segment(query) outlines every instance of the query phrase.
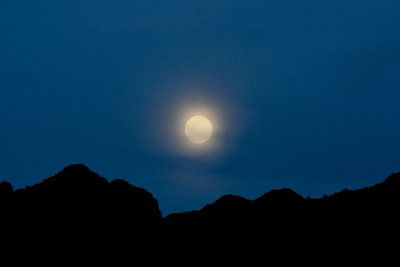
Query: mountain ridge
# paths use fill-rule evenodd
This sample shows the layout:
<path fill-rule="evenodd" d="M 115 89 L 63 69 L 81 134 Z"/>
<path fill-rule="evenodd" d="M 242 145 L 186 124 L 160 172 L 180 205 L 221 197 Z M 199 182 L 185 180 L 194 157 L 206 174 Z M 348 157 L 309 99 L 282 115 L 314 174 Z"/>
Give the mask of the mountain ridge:
<path fill-rule="evenodd" d="M 50 191 L 56 191 L 62 189 L 71 189 L 75 190 L 90 189 L 93 184 L 113 185 L 119 187 L 119 189 L 125 189 L 129 188 L 133 189 L 131 193 L 139 192 L 139 191 L 152 197 L 154 196 L 145 189 L 137 187 L 122 179 L 118 178 L 109 182 L 103 177 L 92 171 L 86 166 L 82 164 L 72 164 L 67 166 L 61 171 L 50 177 L 45 179 L 41 182 L 15 190 L 7 180 L 0 183 L 0 198 L 14 194 L 19 194 L 34 191 L 40 191 L 43 189 Z M 245 203 L 278 202 L 281 204 L 284 202 L 291 202 L 301 200 L 325 200 L 345 197 L 350 194 L 362 195 L 369 192 L 374 192 L 382 186 L 386 186 L 385 190 L 395 189 L 396 187 L 400 187 L 400 173 L 393 173 L 382 182 L 371 186 L 357 189 L 343 189 L 330 195 L 325 195 L 320 198 L 305 198 L 296 192 L 289 188 L 272 189 L 255 199 L 251 200 L 238 195 L 228 194 L 222 196 L 212 203 L 206 205 L 199 210 L 194 210 L 176 213 L 172 213 L 162 218 L 165 218 L 175 214 L 186 213 L 190 213 L 210 210 L 224 202 L 235 202 L 241 205 Z"/>
<path fill-rule="evenodd" d="M 0 183 L 0 225 L 2 230 L 2 240 L 17 241 L 19 246 L 27 246 L 28 251 L 36 246 L 38 241 L 45 242 L 47 250 L 66 249 L 67 244 L 71 244 L 84 251 L 89 248 L 94 251 L 106 253 L 125 251 L 127 259 L 132 251 L 137 255 L 148 252 L 175 255 L 178 251 L 191 258 L 200 258 L 199 252 L 206 248 L 211 253 L 200 255 L 211 260 L 214 252 L 218 252 L 219 258 L 230 257 L 235 254 L 240 255 L 251 255 L 261 249 L 268 252 L 270 257 L 284 257 L 288 253 L 334 253 L 354 250 L 354 246 L 368 252 L 371 248 L 378 249 L 398 238 L 398 226 L 400 222 L 397 215 L 400 201 L 400 173 L 391 175 L 381 183 L 368 187 L 352 190 L 345 189 L 331 195 L 316 199 L 305 198 L 288 188 L 272 190 L 253 200 L 234 195 L 225 195 L 200 209 L 181 213 L 174 213 L 163 217 L 159 209 L 157 200 L 145 189 L 136 187 L 121 179 L 116 179 L 110 182 L 82 164 L 75 164 L 66 167 L 60 172 L 40 183 L 13 191 L 11 183 L 5 182 Z"/>

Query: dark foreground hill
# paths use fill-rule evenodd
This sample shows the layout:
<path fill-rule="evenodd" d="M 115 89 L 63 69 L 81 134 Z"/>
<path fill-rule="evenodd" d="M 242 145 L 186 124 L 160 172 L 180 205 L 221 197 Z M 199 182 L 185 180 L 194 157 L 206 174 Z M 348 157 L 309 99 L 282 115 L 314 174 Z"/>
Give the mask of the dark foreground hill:
<path fill-rule="evenodd" d="M 338 193 L 318 199 L 306 199 L 289 189 L 273 190 L 254 200 L 248 200 L 239 196 L 227 195 L 198 211 L 175 214 L 162 218 L 156 199 L 146 190 L 133 186 L 122 180 L 108 181 L 82 165 L 70 165 L 59 173 L 38 184 L 15 191 L 7 181 L 0 184 L 0 221 L 2 241 L 18 251 L 39 249 L 47 253 L 51 250 L 75 256 L 78 250 L 84 254 L 94 250 L 96 259 L 110 253 L 124 251 L 124 257 L 132 261 L 141 254 L 147 253 L 175 258 L 212 258 L 216 256 L 222 259 L 234 261 L 242 257 L 292 258 L 296 255 L 333 255 L 340 256 L 354 254 L 358 251 L 365 253 L 375 252 L 390 244 L 398 244 L 399 230 L 400 174 L 393 174 L 380 184 L 357 190 L 344 190 Z M 155 260 L 159 256 L 147 258 Z"/>
<path fill-rule="evenodd" d="M 62 171 L 38 184 L 14 191 L 9 183 L 5 182 L 0 184 L 1 232 L 2 241 L 6 240 L 13 245 L 13 250 L 22 254 L 32 251 L 39 251 L 48 257 L 55 253 L 59 253 L 68 258 L 80 253 L 86 255 L 90 252 L 94 252 L 93 259 L 122 248 L 141 247 L 150 246 L 154 238 L 158 234 L 162 217 L 156 199 L 144 189 L 139 188 L 119 179 L 109 182 L 83 165 L 70 165 Z"/>

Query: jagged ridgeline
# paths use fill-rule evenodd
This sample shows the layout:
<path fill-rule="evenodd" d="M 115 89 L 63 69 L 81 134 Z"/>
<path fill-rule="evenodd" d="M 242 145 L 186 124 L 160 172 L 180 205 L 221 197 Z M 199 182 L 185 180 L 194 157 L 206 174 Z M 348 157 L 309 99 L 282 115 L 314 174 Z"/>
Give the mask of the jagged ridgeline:
<path fill-rule="evenodd" d="M 221 247 L 244 251 L 255 244 L 261 244 L 264 249 L 285 250 L 301 250 L 311 245 L 318 249 L 343 241 L 342 246 L 377 244 L 375 240 L 383 242 L 396 235 L 399 221 L 398 216 L 400 192 L 400 174 L 393 174 L 380 184 L 357 190 L 346 190 L 318 199 L 304 198 L 290 189 L 272 190 L 254 200 L 249 200 L 239 196 L 227 195 L 206 206 L 200 210 L 173 214 L 163 218 L 156 199 L 144 189 L 136 187 L 120 179 L 109 182 L 83 165 L 78 164 L 68 166 L 62 171 L 38 184 L 14 191 L 10 183 L 6 182 L 0 183 L 1 224 L 3 231 L 3 241 L 6 236 L 13 238 L 45 241 L 49 244 L 65 244 L 66 239 L 78 246 L 83 244 L 110 248 L 124 244 L 156 247 L 166 251 L 175 243 L 186 249 L 194 245 L 205 244 L 215 249 Z"/>

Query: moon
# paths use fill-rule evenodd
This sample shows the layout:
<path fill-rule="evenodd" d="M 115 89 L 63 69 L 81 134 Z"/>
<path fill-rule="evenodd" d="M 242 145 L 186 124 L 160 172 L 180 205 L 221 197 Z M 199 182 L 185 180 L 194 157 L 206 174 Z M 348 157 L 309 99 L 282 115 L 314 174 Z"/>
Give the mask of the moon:
<path fill-rule="evenodd" d="M 213 128 L 212 124 L 207 118 L 203 116 L 198 115 L 193 117 L 192 117 L 186 122 L 185 129 L 185 133 L 189 140 L 195 143 L 200 144 L 207 143 L 205 142 L 209 141 L 211 137 L 213 132 Z"/>

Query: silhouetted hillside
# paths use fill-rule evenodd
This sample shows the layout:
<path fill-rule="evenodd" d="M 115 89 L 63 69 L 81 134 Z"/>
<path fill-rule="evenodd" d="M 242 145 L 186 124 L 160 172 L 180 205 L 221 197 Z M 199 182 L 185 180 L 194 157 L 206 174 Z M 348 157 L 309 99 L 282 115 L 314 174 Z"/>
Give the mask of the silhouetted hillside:
<path fill-rule="evenodd" d="M 10 194 L 10 185 L 2 183 L 0 187 L 2 194 L 0 198 L 2 202 L 1 223 L 2 229 L 7 229 L 6 233 L 12 241 L 22 240 L 18 246 L 20 250 L 24 245 L 29 250 L 36 247 L 39 243 L 47 249 L 62 248 L 59 252 L 65 252 L 67 244 L 82 250 L 103 249 L 111 250 L 117 247 L 121 248 L 127 241 L 131 246 L 134 239 L 138 246 L 142 246 L 144 241 L 152 239 L 158 232 L 161 216 L 156 199 L 144 189 L 138 188 L 122 180 L 116 180 L 109 182 L 83 165 L 72 165 L 67 167 L 62 171 L 38 184 L 17 190 Z"/>
<path fill-rule="evenodd" d="M 370 187 L 357 190 L 346 190 L 318 199 L 306 199 L 289 189 L 272 190 L 254 200 L 249 200 L 239 196 L 227 195 L 197 211 L 173 214 L 162 219 L 156 199 L 144 189 L 138 188 L 120 179 L 109 182 L 83 165 L 70 165 L 59 173 L 38 184 L 14 191 L 11 185 L 7 182 L 0 183 L 0 197 L 2 238 L 20 242 L 25 245 L 45 241 L 48 246 L 65 247 L 66 243 L 74 243 L 75 247 L 112 250 L 116 248 L 139 252 L 143 250 L 174 255 L 179 251 L 185 252 L 187 256 L 200 257 L 199 250 L 206 248 L 209 257 L 215 253 L 227 256 L 227 254 L 247 255 L 253 253 L 266 253 L 277 256 L 281 253 L 296 252 L 330 253 L 336 251 L 351 250 L 355 247 L 367 250 L 372 247 L 385 246 L 398 237 L 399 220 L 397 215 L 400 201 L 400 173 L 391 175 L 382 183 Z"/>
<path fill-rule="evenodd" d="M 0 183 L 0 198 L 5 198 L 9 197 L 12 193 L 13 192 L 13 188 L 11 184 L 8 182 L 5 181 Z"/>
<path fill-rule="evenodd" d="M 254 200 L 249 200 L 236 196 L 225 196 L 200 210 L 170 215 L 163 220 L 170 238 L 181 240 L 181 243 L 202 244 L 207 243 L 209 248 L 213 251 L 224 251 L 224 257 L 234 254 L 241 255 L 251 255 L 259 253 L 266 253 L 270 256 L 280 258 L 293 257 L 310 253 L 338 257 L 352 253 L 354 257 L 358 252 L 367 253 L 372 250 L 376 253 L 381 249 L 389 246 L 391 240 L 395 240 L 399 237 L 398 226 L 400 221 L 397 216 L 400 200 L 400 174 L 393 174 L 382 183 L 371 187 L 357 190 L 344 190 L 338 193 L 318 199 L 305 199 L 290 189 L 273 190 Z"/>
<path fill-rule="evenodd" d="M 128 220 L 128 223 L 137 224 L 141 224 L 159 221 L 161 217 L 157 202 L 150 193 L 143 189 L 135 187 L 124 181 L 118 179 L 109 183 L 106 179 L 91 171 L 85 165 L 72 165 L 67 167 L 61 172 L 49 178 L 38 184 L 26 187 L 25 189 L 16 190 L 12 196 L 12 204 L 16 208 L 28 213 L 39 213 L 45 216 L 49 214 L 70 218 L 76 214 L 88 220 L 92 220 L 93 216 L 101 218 L 109 223 L 118 225 L 126 222 L 118 219 Z M 112 219 L 108 216 L 114 215 Z"/>

